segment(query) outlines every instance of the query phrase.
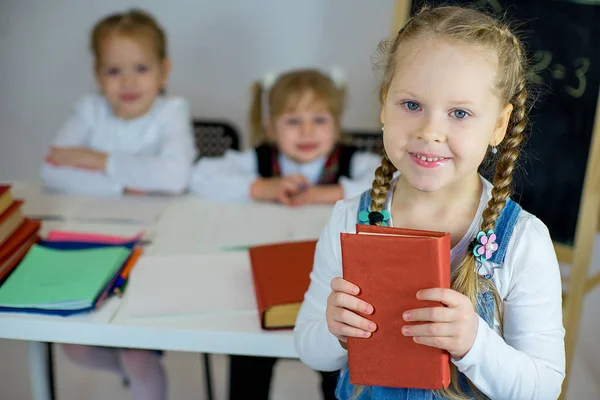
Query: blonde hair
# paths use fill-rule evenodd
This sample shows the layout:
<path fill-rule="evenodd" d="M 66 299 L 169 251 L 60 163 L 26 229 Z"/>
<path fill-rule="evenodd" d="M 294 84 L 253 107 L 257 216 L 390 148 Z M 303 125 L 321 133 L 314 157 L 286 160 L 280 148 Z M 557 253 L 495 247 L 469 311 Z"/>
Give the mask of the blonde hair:
<path fill-rule="evenodd" d="M 339 128 L 345 104 L 346 91 L 344 87 L 338 87 L 331 78 L 318 70 L 306 69 L 288 72 L 279 76 L 270 88 L 265 88 L 261 81 L 254 82 L 251 87 L 252 103 L 249 116 L 252 141 L 255 145 L 268 140 L 264 126 L 266 117 L 271 121 L 276 119 L 289 110 L 296 108 L 302 96 L 307 92 L 312 92 L 315 101 L 323 101 Z"/>
<path fill-rule="evenodd" d="M 101 47 L 104 40 L 113 35 L 120 35 L 146 41 L 153 49 L 157 58 L 161 61 L 167 59 L 167 51 L 166 36 L 162 28 L 153 17 L 153 16 L 146 12 L 138 9 L 132 9 L 123 13 L 116 13 L 108 16 L 99 21 L 92 30 L 91 37 L 91 49 L 95 57 L 96 68 L 100 67 L 101 57 Z"/>
<path fill-rule="evenodd" d="M 498 53 L 498 71 L 495 89 L 503 104 L 512 104 L 513 108 L 504 141 L 498 148 L 498 157 L 490 200 L 482 216 L 483 220 L 480 229 L 487 232 L 495 227 L 495 222 L 511 194 L 512 175 L 517 161 L 526 123 L 528 95 L 526 77 L 526 62 L 522 43 L 511 31 L 508 26 L 476 10 L 458 7 L 439 7 L 430 9 L 424 7 L 418 15 L 411 18 L 390 44 L 382 43 L 379 48 L 385 52 L 384 75 L 379 88 L 380 102 L 384 103 L 395 72 L 398 55 L 406 43 L 426 35 L 475 46 Z M 469 298 L 476 310 L 480 291 L 490 291 L 494 295 L 496 306 L 496 314 L 502 327 L 502 300 L 492 282 L 482 277 L 477 273 L 475 256 L 469 251 L 452 275 L 451 287 Z M 393 175 L 397 169 L 385 154 L 381 166 L 376 170 L 371 192 L 371 211 L 382 211 Z M 459 385 L 456 366 L 451 365 L 452 373 L 451 385 L 448 389 L 441 391 L 439 395 L 455 400 L 469 398 Z M 469 385 L 478 398 L 484 397 L 469 381 Z"/>

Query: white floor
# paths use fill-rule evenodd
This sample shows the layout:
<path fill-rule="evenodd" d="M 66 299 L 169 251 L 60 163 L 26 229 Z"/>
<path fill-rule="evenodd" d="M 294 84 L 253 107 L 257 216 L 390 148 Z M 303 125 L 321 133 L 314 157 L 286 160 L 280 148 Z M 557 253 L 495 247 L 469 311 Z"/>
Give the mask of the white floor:
<path fill-rule="evenodd" d="M 568 396 L 568 400 L 600 400 L 600 306 L 600 287 L 586 297 L 581 334 L 571 375 Z M 58 400 L 83 400 L 128 399 L 127 393 L 121 385 L 119 379 L 111 374 L 78 368 L 68 361 L 57 346 L 55 356 L 57 376 Z M 0 400 L 31 400 L 27 361 L 27 343 L 18 341 L 0 340 Z M 169 399 L 174 400 L 205 400 L 202 360 L 198 354 L 167 352 L 164 358 L 169 378 Z M 284 360 L 277 365 L 271 399 L 276 400 L 294 400 L 319 399 L 318 376 L 298 361 Z M 227 391 L 227 357 L 220 355 L 212 355 L 213 379 L 217 400 L 225 400 Z"/>

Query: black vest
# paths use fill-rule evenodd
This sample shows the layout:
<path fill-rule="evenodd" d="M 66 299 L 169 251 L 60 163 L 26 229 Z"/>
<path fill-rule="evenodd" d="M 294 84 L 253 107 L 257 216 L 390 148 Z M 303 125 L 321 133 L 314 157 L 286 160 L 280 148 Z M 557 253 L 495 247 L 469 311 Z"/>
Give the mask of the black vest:
<path fill-rule="evenodd" d="M 354 146 L 337 145 L 328 157 L 320 178 L 319 184 L 337 184 L 341 176 L 351 178 L 350 173 L 350 164 L 352 157 L 357 150 Z M 280 176 L 279 155 L 278 149 L 274 146 L 267 144 L 262 144 L 255 149 L 257 157 L 259 175 L 264 178 L 267 178 Z"/>

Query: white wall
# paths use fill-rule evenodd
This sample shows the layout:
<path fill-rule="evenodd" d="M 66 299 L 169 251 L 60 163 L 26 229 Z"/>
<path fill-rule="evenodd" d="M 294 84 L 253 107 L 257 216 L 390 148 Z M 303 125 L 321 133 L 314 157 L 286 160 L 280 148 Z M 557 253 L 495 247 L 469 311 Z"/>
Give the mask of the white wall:
<path fill-rule="evenodd" d="M 167 32 L 174 69 L 169 85 L 169 93 L 185 96 L 191 103 L 194 117 L 227 118 L 245 133 L 250 83 L 268 71 L 311 66 L 328 69 L 334 64 L 342 67 L 348 76 L 350 98 L 344 122 L 346 128 L 378 129 L 378 106 L 375 93 L 376 80 L 372 69 L 372 57 L 379 41 L 390 32 L 394 0 L 365 1 L 361 0 L 169 0 L 140 0 L 136 3 L 116 0 L 0 0 L 0 180 L 13 179 L 37 180 L 39 163 L 50 142 L 80 96 L 95 89 L 91 70 L 92 60 L 88 50 L 89 30 L 98 19 L 109 13 L 135 6 L 145 8 L 156 16 Z"/>

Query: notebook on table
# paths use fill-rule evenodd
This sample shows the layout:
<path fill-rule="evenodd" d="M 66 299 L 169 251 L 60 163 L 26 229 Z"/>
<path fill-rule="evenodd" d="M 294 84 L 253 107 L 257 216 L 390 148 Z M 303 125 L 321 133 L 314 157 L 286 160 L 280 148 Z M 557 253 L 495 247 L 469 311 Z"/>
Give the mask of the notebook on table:
<path fill-rule="evenodd" d="M 0 288 L 0 311 L 34 312 L 65 315 L 89 311 L 95 308 L 99 299 L 104 298 L 119 274 L 131 252 L 129 248 L 121 246 L 94 248 L 72 251 L 58 250 L 38 245 L 34 245 L 18 266 Z"/>

